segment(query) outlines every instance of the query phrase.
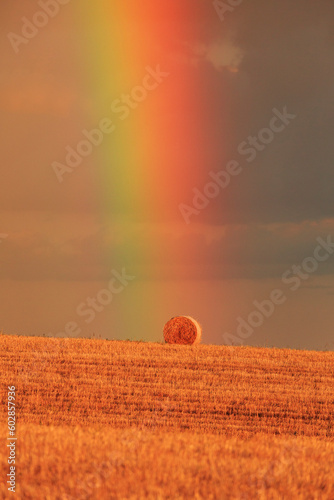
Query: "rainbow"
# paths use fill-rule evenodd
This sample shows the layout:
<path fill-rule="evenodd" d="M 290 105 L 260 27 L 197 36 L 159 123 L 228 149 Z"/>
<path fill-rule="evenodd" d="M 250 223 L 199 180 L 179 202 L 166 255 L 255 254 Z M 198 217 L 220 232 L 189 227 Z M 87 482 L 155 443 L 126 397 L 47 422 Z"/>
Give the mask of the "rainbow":
<path fill-rule="evenodd" d="M 105 138 L 96 155 L 95 165 L 102 218 L 106 224 L 120 224 L 125 234 L 135 222 L 174 223 L 187 229 L 178 209 L 180 203 L 190 201 L 192 189 L 203 185 L 207 180 L 203 167 L 207 161 L 208 139 L 203 128 L 206 100 L 205 90 L 194 76 L 194 65 L 184 57 L 187 51 L 186 43 L 189 36 L 189 19 L 195 15 L 191 6 L 186 2 L 159 2 L 153 0 L 140 2 L 115 2 L 101 1 L 89 4 L 86 11 L 80 7 L 76 15 L 76 24 L 80 26 L 83 57 L 81 61 L 82 75 L 90 93 L 89 118 L 93 124 L 108 116 L 115 126 L 115 130 Z M 157 237 L 154 245 L 145 246 L 144 242 L 131 243 L 126 253 L 136 259 L 143 257 L 152 261 L 156 269 L 164 265 L 164 258 L 168 253 L 168 248 L 163 248 Z M 122 255 L 105 256 L 109 262 L 122 262 Z M 124 311 L 122 329 L 126 328 L 128 311 Z M 159 70 L 162 75 L 159 82 Z"/>

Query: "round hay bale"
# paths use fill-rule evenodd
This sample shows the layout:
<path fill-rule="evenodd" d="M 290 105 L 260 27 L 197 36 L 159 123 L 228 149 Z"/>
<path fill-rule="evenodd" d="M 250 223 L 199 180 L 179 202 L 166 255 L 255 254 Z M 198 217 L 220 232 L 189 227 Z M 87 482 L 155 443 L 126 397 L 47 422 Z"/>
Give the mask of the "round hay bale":
<path fill-rule="evenodd" d="M 170 319 L 165 325 L 163 331 L 164 338 L 166 343 L 172 344 L 176 344 L 191 345 L 199 343 L 201 339 L 202 333 L 202 328 L 196 320 L 189 316 L 178 316 Z"/>

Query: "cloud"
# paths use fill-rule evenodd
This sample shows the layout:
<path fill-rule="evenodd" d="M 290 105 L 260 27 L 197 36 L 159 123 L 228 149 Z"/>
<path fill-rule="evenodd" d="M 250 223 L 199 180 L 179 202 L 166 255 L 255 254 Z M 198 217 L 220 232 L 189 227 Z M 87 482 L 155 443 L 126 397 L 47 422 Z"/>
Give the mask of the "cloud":
<path fill-rule="evenodd" d="M 209 41 L 189 41 L 183 44 L 179 51 L 177 53 L 173 53 L 172 58 L 180 63 L 189 64 L 192 66 L 197 67 L 203 63 L 207 63 L 217 71 L 227 70 L 231 72 L 238 72 L 239 67 L 243 59 L 244 54 L 242 50 L 234 44 L 232 37 L 225 35 L 224 39 L 220 36 Z"/>
<path fill-rule="evenodd" d="M 201 61 L 207 61 L 218 71 L 219 71 L 226 67 L 230 72 L 237 71 L 244 57 L 244 52 L 233 43 L 231 39 L 226 38 L 224 39 L 217 40 L 207 44 L 201 43 L 195 44 L 192 48 L 193 56 L 192 60 L 198 64 Z"/>
<path fill-rule="evenodd" d="M 222 129 L 211 148 L 217 152 L 216 170 L 223 168 L 230 159 L 240 160 L 244 172 L 198 216 L 202 223 L 233 224 L 283 222 L 299 222 L 310 219 L 317 220 L 333 217 L 334 153 L 332 136 L 334 95 L 334 3 L 325 1 L 315 3 L 308 0 L 274 3 L 257 0 L 242 5 L 234 15 L 229 16 L 229 28 L 233 34 L 233 44 L 224 46 L 204 44 L 201 55 L 205 60 L 209 59 L 217 70 L 221 65 L 236 64 L 238 72 L 231 76 L 226 70 L 210 74 L 205 66 L 199 66 L 210 82 L 210 99 L 216 105 L 216 117 L 213 117 L 211 135 L 215 137 L 214 129 Z M 254 136 L 268 124 L 273 108 L 281 109 L 285 106 L 298 117 L 291 125 L 260 153 L 252 164 L 248 164 L 238 153 L 238 145 L 250 136 Z M 209 161 L 207 167 L 208 172 L 214 167 Z"/>
<path fill-rule="evenodd" d="M 111 269 L 125 269 L 139 280 L 228 279 L 248 279 L 277 278 L 294 264 L 299 265 L 306 257 L 312 257 L 319 235 L 325 239 L 329 234 L 334 241 L 334 218 L 317 222 L 307 221 L 300 224 L 291 223 L 212 226 L 194 224 L 186 228 L 184 224 L 132 223 L 125 224 L 121 222 L 103 225 L 88 216 L 80 218 L 80 223 L 65 215 L 52 217 L 52 224 L 41 214 L 35 214 L 34 228 L 27 222 L 27 229 L 9 232 L 0 249 L 1 268 L 0 279 L 24 280 L 95 281 L 108 279 Z M 320 264 L 317 274 L 334 274 L 334 257 Z M 73 226 L 77 229 L 73 235 Z"/>

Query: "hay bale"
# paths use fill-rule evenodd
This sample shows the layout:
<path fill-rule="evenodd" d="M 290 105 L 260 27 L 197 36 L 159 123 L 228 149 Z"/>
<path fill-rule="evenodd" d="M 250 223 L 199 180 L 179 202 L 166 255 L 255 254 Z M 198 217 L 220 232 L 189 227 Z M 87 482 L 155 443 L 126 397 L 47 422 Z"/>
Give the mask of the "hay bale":
<path fill-rule="evenodd" d="M 176 344 L 191 345 L 199 343 L 201 339 L 202 332 L 202 328 L 196 320 L 189 316 L 178 316 L 170 319 L 165 325 L 163 331 L 164 338 L 166 343 L 172 344 Z"/>

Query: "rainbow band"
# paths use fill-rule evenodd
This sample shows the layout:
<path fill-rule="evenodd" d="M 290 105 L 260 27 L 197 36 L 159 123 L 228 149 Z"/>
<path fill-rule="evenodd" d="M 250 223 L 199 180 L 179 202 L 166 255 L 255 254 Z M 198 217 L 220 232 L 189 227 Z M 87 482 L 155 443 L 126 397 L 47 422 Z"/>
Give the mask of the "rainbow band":
<path fill-rule="evenodd" d="M 207 161 L 207 140 L 204 129 L 206 96 L 194 75 L 195 70 L 191 63 L 179 57 L 184 51 L 184 43 L 190 36 L 188 30 L 189 20 L 194 14 L 191 5 L 184 6 L 182 2 L 158 2 L 149 0 L 141 2 L 131 2 L 131 8 L 125 6 L 126 2 L 113 2 L 101 1 L 89 4 L 89 10 L 79 8 L 77 21 L 82 27 L 82 39 L 85 56 L 82 64 L 88 90 L 91 97 L 89 118 L 94 126 L 104 117 L 111 118 L 116 127 L 114 132 L 104 139 L 94 158 L 100 193 L 99 200 L 103 221 L 108 226 L 120 225 L 125 239 L 134 223 L 166 221 L 186 227 L 178 208 L 179 204 L 190 201 L 193 188 L 205 184 L 206 178 L 203 167 Z M 134 264 L 134 268 L 126 267 L 129 274 L 135 274 L 136 263 L 145 260 L 153 263 L 158 276 L 168 258 L 169 250 L 156 239 L 154 245 L 139 241 L 130 243 L 130 248 L 115 250 L 114 255 L 105 257 L 110 266 Z M 154 70 L 158 67 L 169 76 L 156 88 L 148 91 L 144 100 L 139 89 L 147 79 L 148 67 Z M 127 329 L 128 307 L 122 314 L 122 325 L 117 325 L 120 331 Z M 153 304 L 157 297 L 149 297 L 146 302 Z M 180 246 L 180 254 L 184 255 L 186 250 Z M 137 104 L 134 108 L 129 102 Z"/>

